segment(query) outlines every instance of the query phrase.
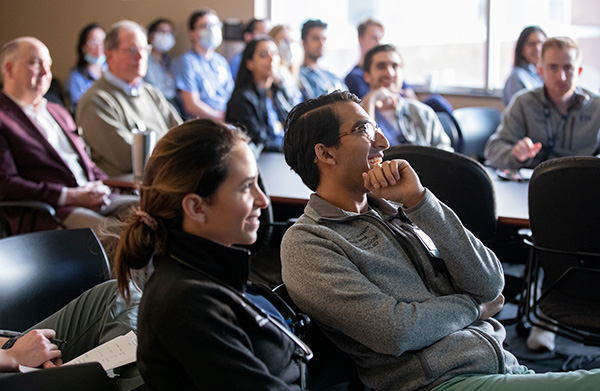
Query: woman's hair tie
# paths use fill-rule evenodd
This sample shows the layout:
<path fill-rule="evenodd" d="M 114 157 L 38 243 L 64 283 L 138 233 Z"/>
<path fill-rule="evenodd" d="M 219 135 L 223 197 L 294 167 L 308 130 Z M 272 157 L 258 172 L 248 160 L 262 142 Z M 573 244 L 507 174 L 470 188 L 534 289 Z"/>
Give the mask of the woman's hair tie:
<path fill-rule="evenodd" d="M 141 210 L 137 210 L 135 215 L 139 216 L 141 221 L 155 232 L 158 228 L 158 222 L 151 215 L 146 212 Z"/>

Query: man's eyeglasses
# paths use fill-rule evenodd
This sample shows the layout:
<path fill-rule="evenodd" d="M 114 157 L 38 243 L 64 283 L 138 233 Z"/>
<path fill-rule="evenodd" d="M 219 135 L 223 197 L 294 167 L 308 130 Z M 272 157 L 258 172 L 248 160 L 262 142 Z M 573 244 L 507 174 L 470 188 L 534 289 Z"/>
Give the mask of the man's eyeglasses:
<path fill-rule="evenodd" d="M 370 122 L 365 122 L 365 123 L 358 125 L 347 132 L 341 133 L 338 138 L 342 138 L 343 137 L 360 131 L 364 134 L 371 143 L 375 143 L 375 136 L 376 132 L 380 130 L 379 126 Z"/>
<path fill-rule="evenodd" d="M 123 51 L 128 54 L 128 55 L 133 56 L 137 55 L 139 53 L 143 54 L 147 54 L 151 52 L 152 48 L 152 45 L 147 45 L 143 47 L 133 46 L 132 46 L 128 48 L 123 48 L 117 49 Z"/>

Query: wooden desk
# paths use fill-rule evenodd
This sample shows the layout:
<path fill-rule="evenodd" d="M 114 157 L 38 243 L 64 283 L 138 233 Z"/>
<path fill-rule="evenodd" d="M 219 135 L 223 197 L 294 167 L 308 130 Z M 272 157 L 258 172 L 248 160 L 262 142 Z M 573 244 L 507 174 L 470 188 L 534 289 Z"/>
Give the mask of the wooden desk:
<path fill-rule="evenodd" d="M 312 191 L 304 184 L 299 176 L 288 166 L 282 153 L 267 152 L 261 154 L 258 164 L 264 186 L 267 193 L 270 197 L 272 202 L 277 203 L 299 205 L 305 205 Z"/>
<path fill-rule="evenodd" d="M 528 186 L 529 182 L 522 182 L 506 181 L 499 178 L 496 174 L 495 169 L 486 166 L 486 170 L 490 176 L 493 184 L 496 197 L 496 207 L 498 218 L 498 222 L 501 224 L 515 226 L 521 228 L 529 228 L 528 203 Z"/>
<path fill-rule="evenodd" d="M 305 186 L 298 175 L 290 169 L 281 153 L 263 153 L 259 159 L 258 163 L 265 188 L 273 203 L 280 203 L 298 205 L 306 204 L 312 191 Z M 496 196 L 496 205 L 499 223 L 522 228 L 529 227 L 528 210 L 528 200 L 527 196 L 528 182 L 519 182 L 503 181 L 495 174 L 495 170 L 491 168 L 486 169 L 493 183 Z"/>
<path fill-rule="evenodd" d="M 134 178 L 133 172 L 132 174 L 127 174 L 109 178 L 102 182 L 107 186 L 120 189 L 137 189 L 137 184 Z"/>

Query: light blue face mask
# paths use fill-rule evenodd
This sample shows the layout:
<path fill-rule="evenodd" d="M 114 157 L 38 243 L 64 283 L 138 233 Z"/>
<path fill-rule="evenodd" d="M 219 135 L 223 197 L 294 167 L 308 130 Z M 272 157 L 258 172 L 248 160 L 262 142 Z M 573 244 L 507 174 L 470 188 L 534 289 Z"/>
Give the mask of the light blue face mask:
<path fill-rule="evenodd" d="M 175 40 L 174 35 L 170 33 L 156 32 L 152 42 L 153 48 L 157 49 L 161 53 L 165 53 L 172 49 L 175 44 Z"/>
<path fill-rule="evenodd" d="M 101 65 L 105 63 L 106 58 L 104 54 L 99 57 L 96 57 L 89 54 L 85 54 L 84 57 L 85 60 L 88 64 L 93 65 Z"/>
<path fill-rule="evenodd" d="M 200 43 L 204 48 L 208 50 L 215 49 L 222 43 L 222 32 L 220 27 L 215 26 L 209 29 L 204 29 L 200 30 L 199 35 Z"/>

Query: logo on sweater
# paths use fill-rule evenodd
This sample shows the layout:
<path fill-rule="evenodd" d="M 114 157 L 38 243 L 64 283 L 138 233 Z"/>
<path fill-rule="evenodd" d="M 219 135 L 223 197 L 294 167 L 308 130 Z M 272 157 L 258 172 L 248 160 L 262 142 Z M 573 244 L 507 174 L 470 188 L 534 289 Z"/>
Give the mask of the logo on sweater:
<path fill-rule="evenodd" d="M 360 232 L 355 235 L 346 239 L 357 247 L 363 250 L 368 250 L 377 247 L 381 242 L 381 236 L 379 231 L 370 226 L 365 226 Z"/>

